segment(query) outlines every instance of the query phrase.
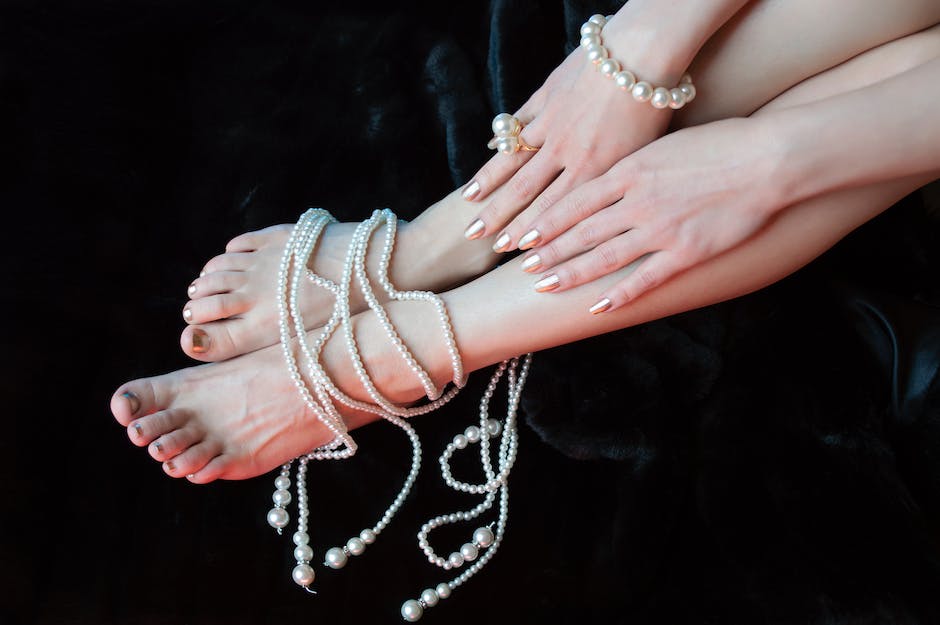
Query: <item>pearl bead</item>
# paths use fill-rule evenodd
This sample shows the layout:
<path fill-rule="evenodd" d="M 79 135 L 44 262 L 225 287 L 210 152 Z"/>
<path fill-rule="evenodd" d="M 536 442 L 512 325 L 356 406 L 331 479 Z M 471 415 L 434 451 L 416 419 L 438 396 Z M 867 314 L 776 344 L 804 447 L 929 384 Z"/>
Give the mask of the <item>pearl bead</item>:
<path fill-rule="evenodd" d="M 605 25 L 608 19 L 603 15 L 599 14 L 595 14 L 590 17 L 588 21 L 589 23 L 593 23 L 601 27 Z"/>
<path fill-rule="evenodd" d="M 593 34 L 599 34 L 601 31 L 601 26 L 595 23 L 589 22 L 581 26 L 580 32 L 581 37 Z"/>
<path fill-rule="evenodd" d="M 631 90 L 636 82 L 635 75 L 629 71 L 625 70 L 616 73 L 613 77 L 616 85 L 621 89 L 625 91 Z"/>
<path fill-rule="evenodd" d="M 376 539 L 376 535 L 374 531 L 370 529 L 365 529 L 360 532 L 360 538 L 366 545 L 374 543 Z"/>
<path fill-rule="evenodd" d="M 614 74 L 620 71 L 620 65 L 617 60 L 608 58 L 599 64 L 598 68 L 602 75 L 609 78 L 613 78 Z"/>
<path fill-rule="evenodd" d="M 519 131 L 519 121 L 513 116 L 507 113 L 501 113 L 495 117 L 492 123 L 492 129 L 495 135 L 499 137 L 506 137 L 515 134 Z"/>
<path fill-rule="evenodd" d="M 468 444 L 468 439 L 464 434 L 459 434 L 454 437 L 453 442 L 454 446 L 458 449 L 465 449 Z"/>
<path fill-rule="evenodd" d="M 477 546 L 471 543 L 466 543 L 460 547 L 460 552 L 461 554 L 466 561 L 472 561 L 476 559 L 479 555 L 479 551 Z"/>
<path fill-rule="evenodd" d="M 404 620 L 408 622 L 417 622 L 423 615 L 424 609 L 418 601 L 412 599 L 404 602 L 401 609 L 401 614 Z"/>
<path fill-rule="evenodd" d="M 502 427 L 499 421 L 495 419 L 489 419 L 487 422 L 487 429 L 491 437 L 492 436 L 498 436 L 500 433 Z"/>
<path fill-rule="evenodd" d="M 481 527 L 473 532 L 473 542 L 482 548 L 489 547 L 494 542 L 495 538 L 494 534 L 490 528 L 486 527 Z"/>
<path fill-rule="evenodd" d="M 639 81 L 634 86 L 631 93 L 633 98 L 637 101 L 642 102 L 646 102 L 651 99 L 653 92 L 652 86 L 647 81 Z"/>
<path fill-rule="evenodd" d="M 685 96 L 685 102 L 688 103 L 694 99 L 696 95 L 696 90 L 695 86 L 691 83 L 684 83 L 679 86 L 679 88 Z"/>
<path fill-rule="evenodd" d="M 445 583 L 439 583 L 435 589 L 437 594 L 439 598 L 444 599 L 448 598 L 451 594 L 451 590 L 449 585 Z"/>
<path fill-rule="evenodd" d="M 663 87 L 657 87 L 653 92 L 650 102 L 653 107 L 659 109 L 663 109 L 669 106 L 670 96 L 669 90 Z"/>
<path fill-rule="evenodd" d="M 435 606 L 439 602 L 439 598 L 437 592 L 433 589 L 428 588 L 421 592 L 421 600 L 429 607 Z"/>
<path fill-rule="evenodd" d="M 580 47 L 587 48 L 593 45 L 600 45 L 600 38 L 596 35 L 591 35 L 583 36 L 580 41 Z"/>
<path fill-rule="evenodd" d="M 496 145 L 497 151 L 504 154 L 511 154 L 515 153 L 518 143 L 515 137 L 504 137 L 497 140 Z"/>
<path fill-rule="evenodd" d="M 286 526 L 289 522 L 289 515 L 286 510 L 279 508 L 272 508 L 267 515 L 267 522 L 274 528 L 280 529 Z"/>
<path fill-rule="evenodd" d="M 586 51 L 588 60 L 595 64 L 597 64 L 608 58 L 609 54 L 605 47 L 598 45 L 594 45 L 586 48 Z"/>
<path fill-rule="evenodd" d="M 315 573 L 313 568 L 307 564 L 299 564 L 292 570 L 292 578 L 298 585 L 306 587 L 313 583 L 315 577 Z"/>
<path fill-rule="evenodd" d="M 448 561 L 452 567 L 456 568 L 460 566 L 464 563 L 464 559 L 463 555 L 459 552 L 452 552 L 448 557 Z"/>
<path fill-rule="evenodd" d="M 306 532 L 298 531 L 293 534 L 293 542 L 297 545 L 307 544 L 309 541 L 309 536 Z"/>
<path fill-rule="evenodd" d="M 331 568 L 336 569 L 340 569 L 344 567 L 349 559 L 341 548 L 335 547 L 328 550 L 325 555 L 325 564 Z"/>
<path fill-rule="evenodd" d="M 364 541 L 361 538 L 355 537 L 348 539 L 347 545 L 347 549 L 349 553 L 355 556 L 361 555 L 365 550 L 366 546 Z"/>
<path fill-rule="evenodd" d="M 272 496 L 274 503 L 283 506 L 289 504 L 291 500 L 291 493 L 286 490 L 276 490 Z"/>
<path fill-rule="evenodd" d="M 685 103 L 685 96 L 680 88 L 674 88 L 670 90 L 670 94 L 669 107 L 672 109 L 680 109 Z"/>
<path fill-rule="evenodd" d="M 681 76 L 680 80 L 680 84 L 690 84 L 692 83 L 692 79 L 690 73 L 686 73 Z"/>
<path fill-rule="evenodd" d="M 476 443 L 480 441 L 481 437 L 481 433 L 479 427 L 475 426 L 470 426 L 466 428 L 464 434 L 469 443 Z"/>
<path fill-rule="evenodd" d="M 313 549 L 308 545 L 304 544 L 302 545 L 298 545 L 294 550 L 294 556 L 295 560 L 299 561 L 308 562 L 313 559 Z"/>
<path fill-rule="evenodd" d="M 280 490 L 284 490 L 290 488 L 291 482 L 289 478 L 285 476 L 280 476 L 275 479 L 275 485 L 276 489 Z"/>

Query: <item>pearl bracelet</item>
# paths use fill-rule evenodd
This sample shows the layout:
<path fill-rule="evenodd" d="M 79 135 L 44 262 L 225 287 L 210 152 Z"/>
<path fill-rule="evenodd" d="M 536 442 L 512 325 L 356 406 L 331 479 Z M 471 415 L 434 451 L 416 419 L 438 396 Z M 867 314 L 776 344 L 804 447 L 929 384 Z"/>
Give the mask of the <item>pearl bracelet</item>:
<path fill-rule="evenodd" d="M 646 81 L 638 80 L 633 72 L 623 69 L 618 61 L 609 57 L 609 52 L 602 44 L 601 33 L 603 28 L 612 17 L 596 14 L 583 24 L 580 30 L 581 39 L 580 44 L 585 51 L 588 58 L 604 76 L 613 80 L 620 89 L 631 94 L 637 102 L 649 102 L 656 109 L 680 109 L 695 98 L 696 90 L 690 75 L 686 73 L 681 77 L 679 85 L 673 88 L 655 87 Z"/>

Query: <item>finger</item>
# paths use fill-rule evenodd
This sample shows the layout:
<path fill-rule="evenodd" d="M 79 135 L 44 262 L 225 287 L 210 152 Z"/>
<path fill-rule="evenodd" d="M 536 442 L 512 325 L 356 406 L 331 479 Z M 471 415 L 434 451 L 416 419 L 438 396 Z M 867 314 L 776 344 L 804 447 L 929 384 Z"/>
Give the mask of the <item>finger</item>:
<path fill-rule="evenodd" d="M 598 213 L 619 204 L 620 217 L 624 218 L 623 212 L 628 207 L 623 201 L 624 185 L 613 176 L 604 175 L 579 186 L 559 200 L 546 206 L 538 206 L 534 212 L 540 212 L 526 225 L 518 228 L 519 238 L 526 244 L 520 249 L 526 249 L 536 246 L 544 246 L 576 227 L 581 227 L 581 236 L 589 234 L 593 230 L 609 232 L 607 228 L 598 228 L 593 218 Z M 561 256 L 553 256 L 553 250 L 549 249 L 543 259 L 553 259 L 555 263 Z M 618 231 L 623 232 L 628 228 L 622 224 Z M 582 245 L 577 253 L 589 248 Z M 608 215 L 607 220 L 611 219 L 613 215 Z M 527 223 L 521 219 L 520 223 Z"/>
<path fill-rule="evenodd" d="M 604 241 L 595 247 L 552 268 L 547 275 L 557 277 L 552 282 L 558 285 L 551 291 L 560 292 L 592 281 L 621 269 L 651 250 L 648 240 L 637 230 L 631 230 Z"/>
<path fill-rule="evenodd" d="M 507 240 L 504 236 L 508 237 L 507 250 L 515 249 L 518 245 L 520 249 L 529 249 L 539 244 L 538 238 L 531 236 L 524 241 L 519 241 L 525 233 L 525 226 L 530 223 L 540 214 L 566 195 L 576 184 L 574 177 L 568 170 L 564 170 L 525 208 L 513 218 L 509 224 L 501 231 L 495 240 L 500 241 Z"/>
<path fill-rule="evenodd" d="M 525 256 L 521 268 L 530 273 L 552 269 L 565 262 L 593 249 L 599 245 L 631 230 L 634 224 L 626 202 L 620 201 L 597 212 L 578 222 L 554 239 L 535 248 Z"/>
<path fill-rule="evenodd" d="M 472 222 L 464 235 L 469 239 L 476 239 L 497 233 L 526 206 L 559 175 L 562 169 L 550 153 L 540 151 L 523 167 L 518 170 L 498 191 Z"/>
<path fill-rule="evenodd" d="M 633 301 L 645 293 L 661 285 L 682 271 L 690 267 L 693 263 L 689 261 L 683 261 L 679 255 L 670 251 L 661 251 L 653 254 L 638 265 L 632 273 L 602 294 L 598 302 L 590 308 L 590 312 L 596 314 L 609 312 L 621 307 Z"/>

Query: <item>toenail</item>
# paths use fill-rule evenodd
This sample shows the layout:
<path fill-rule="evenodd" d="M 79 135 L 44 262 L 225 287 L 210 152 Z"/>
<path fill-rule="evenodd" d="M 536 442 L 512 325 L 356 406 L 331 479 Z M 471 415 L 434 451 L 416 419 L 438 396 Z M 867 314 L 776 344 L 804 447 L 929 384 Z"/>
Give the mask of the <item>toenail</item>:
<path fill-rule="evenodd" d="M 193 296 L 196 292 L 197 288 L 195 282 L 193 282 L 188 288 L 188 294 Z"/>
<path fill-rule="evenodd" d="M 142 426 L 138 423 L 134 423 L 133 426 L 135 433 L 137 437 L 143 437 L 143 433 Z"/>
<path fill-rule="evenodd" d="M 208 351 L 211 341 L 210 336 L 204 331 L 196 328 L 192 333 L 192 352 L 201 354 Z"/>
<path fill-rule="evenodd" d="M 206 271 L 204 270 L 202 270 L 199 275 L 199 277 L 202 277 L 206 275 Z"/>
<path fill-rule="evenodd" d="M 189 474 L 185 477 L 190 480 L 191 480 L 195 478 L 195 474 Z"/>
<path fill-rule="evenodd" d="M 191 321 L 192 317 L 192 313 L 191 309 L 187 308 L 185 308 L 183 312 L 184 319 L 187 321 Z"/>
<path fill-rule="evenodd" d="M 131 414 L 135 414 L 139 410 L 140 406 L 140 402 L 138 397 L 134 393 L 127 391 L 122 393 L 122 397 L 127 399 L 131 407 Z"/>
<path fill-rule="evenodd" d="M 156 441 L 152 444 L 157 453 L 162 453 L 163 449 L 162 445 L 160 442 Z"/>
<path fill-rule="evenodd" d="M 169 472 L 175 472 L 175 467 L 172 461 L 166 461 L 165 464 L 166 470 Z"/>

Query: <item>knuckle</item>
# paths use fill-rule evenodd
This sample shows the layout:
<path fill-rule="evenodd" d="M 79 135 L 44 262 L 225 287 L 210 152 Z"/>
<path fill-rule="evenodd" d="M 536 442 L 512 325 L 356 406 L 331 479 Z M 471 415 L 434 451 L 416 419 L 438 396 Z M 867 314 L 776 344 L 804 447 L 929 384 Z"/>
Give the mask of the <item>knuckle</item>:
<path fill-rule="evenodd" d="M 620 268 L 619 255 L 613 245 L 603 245 L 597 248 L 597 252 L 598 260 L 602 269 L 606 272 L 610 272 Z"/>
<path fill-rule="evenodd" d="M 510 181 L 509 185 L 512 192 L 517 198 L 522 199 L 528 198 L 531 192 L 532 187 L 532 183 L 528 175 L 520 171 L 515 174 Z"/>
<path fill-rule="evenodd" d="M 593 248 L 596 243 L 597 234 L 595 229 L 591 226 L 583 223 L 575 227 L 574 233 L 579 244 L 584 248 Z"/>
<path fill-rule="evenodd" d="M 640 267 L 635 274 L 638 285 L 644 289 L 648 289 L 658 285 L 660 277 L 658 272 L 652 269 Z"/>

